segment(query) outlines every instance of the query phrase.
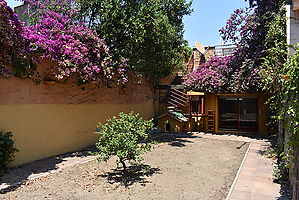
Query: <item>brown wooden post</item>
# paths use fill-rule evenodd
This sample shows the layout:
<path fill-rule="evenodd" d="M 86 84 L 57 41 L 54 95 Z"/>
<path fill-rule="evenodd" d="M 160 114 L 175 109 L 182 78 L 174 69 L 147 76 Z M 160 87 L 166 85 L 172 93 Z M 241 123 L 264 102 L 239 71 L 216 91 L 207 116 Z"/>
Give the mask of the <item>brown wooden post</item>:
<path fill-rule="evenodd" d="M 201 114 L 204 114 L 205 112 L 204 108 L 205 108 L 204 102 L 205 104 L 204 97 L 205 96 L 202 96 L 201 101 Z"/>

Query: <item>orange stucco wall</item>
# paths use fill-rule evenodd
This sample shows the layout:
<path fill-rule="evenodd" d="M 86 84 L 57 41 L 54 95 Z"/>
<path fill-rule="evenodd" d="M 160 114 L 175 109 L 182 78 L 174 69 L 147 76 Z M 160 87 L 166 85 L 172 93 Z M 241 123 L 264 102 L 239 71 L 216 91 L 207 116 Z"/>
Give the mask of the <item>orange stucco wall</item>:
<path fill-rule="evenodd" d="M 133 111 L 148 119 L 154 117 L 154 94 L 152 86 L 145 80 L 138 84 L 133 82 L 127 84 L 125 88 L 121 88 L 116 86 L 111 89 L 104 87 L 99 87 L 93 84 L 82 86 L 78 86 L 75 82 L 70 80 L 62 83 L 48 82 L 43 82 L 38 85 L 29 80 L 22 80 L 14 78 L 6 80 L 0 80 L 0 129 L 3 131 L 12 131 L 16 146 L 20 150 L 16 155 L 15 160 L 12 164 L 17 165 L 59 154 L 80 149 L 88 146 L 92 144 L 96 141 L 98 136 L 93 133 L 98 122 L 105 122 L 107 118 L 116 115 L 120 112 L 129 112 Z M 48 62 L 43 62 L 40 67 L 46 67 Z"/>

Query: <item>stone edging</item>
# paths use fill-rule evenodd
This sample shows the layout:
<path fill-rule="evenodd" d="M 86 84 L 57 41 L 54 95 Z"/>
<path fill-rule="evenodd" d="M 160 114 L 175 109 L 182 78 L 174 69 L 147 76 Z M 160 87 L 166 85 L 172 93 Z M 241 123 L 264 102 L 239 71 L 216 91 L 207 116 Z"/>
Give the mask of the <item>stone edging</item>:
<path fill-rule="evenodd" d="M 240 166 L 233 182 L 231 186 L 228 194 L 225 200 L 229 200 L 232 192 L 234 188 L 239 176 L 244 164 L 250 149 L 253 142 L 250 142 L 249 146 L 245 154 Z"/>

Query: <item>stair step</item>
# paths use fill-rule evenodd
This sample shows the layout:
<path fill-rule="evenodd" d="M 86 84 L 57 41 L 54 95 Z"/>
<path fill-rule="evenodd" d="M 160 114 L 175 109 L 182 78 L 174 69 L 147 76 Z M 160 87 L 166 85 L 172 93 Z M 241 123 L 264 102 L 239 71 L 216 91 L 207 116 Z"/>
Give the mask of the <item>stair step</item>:
<path fill-rule="evenodd" d="M 187 103 L 188 102 L 174 95 L 170 95 L 170 100 L 173 99 L 174 99 L 180 102 L 181 103 L 186 105 Z"/>
<path fill-rule="evenodd" d="M 168 102 L 169 105 L 174 107 L 176 110 L 178 106 L 174 103 L 170 102 Z"/>
<path fill-rule="evenodd" d="M 183 85 L 171 85 L 170 88 L 173 89 L 178 89 L 176 90 L 182 89 L 182 90 L 186 87 Z"/>
<path fill-rule="evenodd" d="M 179 102 L 173 99 L 171 99 L 170 98 L 169 103 L 178 104 L 180 106 L 185 106 L 185 104 Z"/>

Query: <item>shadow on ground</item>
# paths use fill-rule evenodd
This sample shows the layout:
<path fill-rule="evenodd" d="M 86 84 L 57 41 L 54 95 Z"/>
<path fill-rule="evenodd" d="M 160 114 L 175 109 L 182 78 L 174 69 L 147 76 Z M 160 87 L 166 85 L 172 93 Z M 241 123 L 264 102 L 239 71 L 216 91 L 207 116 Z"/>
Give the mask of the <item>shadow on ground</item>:
<path fill-rule="evenodd" d="M 39 160 L 19 166 L 18 167 L 9 169 L 0 179 L 0 194 L 7 193 L 7 192 L 15 190 L 27 181 L 34 178 L 51 173 L 52 171 L 56 170 L 61 167 L 62 168 L 72 163 L 76 163 L 79 158 L 83 158 L 89 156 L 91 156 L 90 152 L 95 152 L 96 148 L 93 146 L 76 152 L 66 153 L 61 155 Z"/>
<path fill-rule="evenodd" d="M 187 145 L 184 143 L 194 143 L 191 141 L 187 139 L 196 138 L 201 138 L 200 136 L 196 136 L 191 133 L 162 133 L 160 134 L 154 134 L 150 136 L 150 140 L 156 141 L 158 143 L 167 143 L 171 146 L 176 147 L 183 147 Z"/>
<path fill-rule="evenodd" d="M 122 186 L 128 187 L 134 184 L 135 183 L 139 183 L 143 186 L 145 186 L 148 182 L 146 178 L 155 174 L 159 172 L 161 170 L 158 168 L 152 168 L 151 166 L 143 164 L 140 164 L 136 165 L 128 166 L 126 172 L 120 169 L 114 169 L 113 171 L 103 175 L 99 175 L 99 177 L 103 177 L 103 178 L 107 179 L 108 183 L 113 184 L 118 183 Z"/>
<path fill-rule="evenodd" d="M 291 195 L 292 197 L 291 192 L 291 188 L 289 183 L 281 183 L 280 195 L 282 195 L 276 199 L 279 200 L 290 200 L 292 199 Z"/>

